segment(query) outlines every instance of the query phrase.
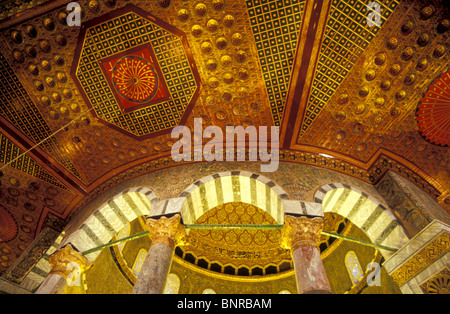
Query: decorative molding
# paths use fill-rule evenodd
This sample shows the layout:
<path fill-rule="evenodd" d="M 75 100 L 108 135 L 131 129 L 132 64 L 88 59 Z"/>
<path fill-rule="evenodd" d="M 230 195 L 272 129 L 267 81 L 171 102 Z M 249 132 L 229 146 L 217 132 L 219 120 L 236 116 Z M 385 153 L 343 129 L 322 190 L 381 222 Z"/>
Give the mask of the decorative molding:
<path fill-rule="evenodd" d="M 390 274 L 391 276 L 400 287 L 410 280 L 415 276 L 441 257 L 450 250 L 450 233 L 444 231 L 424 247 L 418 251 L 409 258 L 398 268 Z"/>
<path fill-rule="evenodd" d="M 450 290 L 450 270 L 448 267 L 444 267 L 441 271 L 437 273 L 419 286 L 422 290 L 424 294 L 448 294 Z"/>
<path fill-rule="evenodd" d="M 28 275 L 29 273 L 33 271 L 37 263 L 42 259 L 48 259 L 49 255 L 49 249 L 58 237 L 60 233 L 51 228 L 48 227 L 44 229 L 28 248 L 15 262 L 8 270 L 5 274 L 5 278 L 10 281 L 17 284 L 21 284 Z"/>

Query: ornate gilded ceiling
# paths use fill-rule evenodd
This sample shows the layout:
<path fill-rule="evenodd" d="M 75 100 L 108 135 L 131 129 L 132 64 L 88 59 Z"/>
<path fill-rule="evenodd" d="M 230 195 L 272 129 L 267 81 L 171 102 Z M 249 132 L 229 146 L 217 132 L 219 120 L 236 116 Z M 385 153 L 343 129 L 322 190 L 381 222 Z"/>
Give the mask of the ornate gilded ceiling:
<path fill-rule="evenodd" d="M 448 9 L 440 10 L 437 3 L 411 2 L 389 3 L 385 11 L 386 20 L 382 19 L 382 27 L 371 29 L 377 33 L 363 40 L 356 36 L 365 45 L 359 47 L 352 44 L 350 33 L 356 18 L 349 18 L 350 13 L 356 16 L 352 9 L 347 9 L 347 14 L 332 6 L 330 10 L 331 16 L 340 17 L 343 25 L 348 24 L 348 29 L 342 26 L 341 31 L 334 29 L 331 25 L 333 18 L 329 18 L 325 31 L 324 38 L 309 99 L 304 113 L 300 131 L 295 139 L 294 147 L 306 149 L 306 147 L 325 148 L 340 158 L 353 158 L 368 162 L 381 155 L 398 157 L 413 164 L 443 184 L 442 188 L 448 185 L 449 154 L 445 144 L 448 134 L 446 123 L 439 124 L 442 118 L 444 122 L 448 111 L 445 101 L 445 84 L 439 93 L 444 101 L 439 101 L 432 121 L 426 117 L 424 121 L 419 105 L 423 99 L 427 102 L 428 89 L 433 89 L 435 80 L 448 70 L 449 63 L 448 54 Z M 320 92 L 324 93 L 319 97 L 326 106 L 317 117 L 310 112 L 314 99 Z M 353 50 L 354 62 L 350 62 L 340 54 L 345 52 L 345 47 Z M 326 83 L 334 76 L 338 79 L 335 92 L 327 93 L 331 83 Z M 426 135 L 424 140 L 420 135 L 428 134 L 433 130 L 440 129 L 430 142 Z M 335 65 L 346 65 L 351 70 L 347 72 Z M 310 128 L 307 122 L 310 116 L 315 117 Z M 324 67 L 330 75 L 320 73 Z M 320 88 L 314 88 L 319 79 L 321 83 Z M 323 54 L 335 61 L 327 61 Z M 348 32 L 349 37 L 345 36 L 343 32 Z M 416 110 L 419 116 L 416 122 Z M 327 128 L 319 127 L 326 124 Z"/>
<path fill-rule="evenodd" d="M 186 120 L 198 95 L 199 83 L 198 73 L 188 45 L 184 33 L 170 25 L 133 6 L 127 6 L 113 14 L 94 19 L 85 24 L 79 38 L 72 67 L 72 76 L 86 102 L 94 111 L 99 120 L 137 137 L 146 136 L 155 136 L 176 126 Z"/>
<path fill-rule="evenodd" d="M 443 102 L 436 102 L 437 87 L 448 94 L 449 42 L 449 12 L 442 1 L 380 1 L 381 19 L 379 26 L 367 26 L 366 1 L 262 0 L 162 0 L 158 1 L 122 0 L 81 0 L 82 23 L 80 27 L 67 25 L 67 1 L 2 1 L 0 8 L 0 147 L 1 211 L 5 212 L 1 233 L 3 248 L 10 252 L 0 271 L 4 272 L 46 225 L 59 229 L 87 202 L 118 184 L 150 172 L 179 165 L 170 158 L 170 150 L 174 142 L 169 133 L 174 126 L 181 124 L 193 128 L 193 118 L 202 117 L 204 125 L 280 126 L 280 161 L 316 166 L 348 175 L 370 184 L 376 184 L 389 169 L 404 176 L 436 199 L 440 205 L 450 211 L 450 160 L 448 148 L 448 125 L 441 117 L 448 117 L 448 99 L 442 96 Z M 174 176 L 161 193 L 176 197 L 191 179 Z M 302 193 L 302 188 L 316 179 L 303 177 L 292 183 L 292 193 Z"/>

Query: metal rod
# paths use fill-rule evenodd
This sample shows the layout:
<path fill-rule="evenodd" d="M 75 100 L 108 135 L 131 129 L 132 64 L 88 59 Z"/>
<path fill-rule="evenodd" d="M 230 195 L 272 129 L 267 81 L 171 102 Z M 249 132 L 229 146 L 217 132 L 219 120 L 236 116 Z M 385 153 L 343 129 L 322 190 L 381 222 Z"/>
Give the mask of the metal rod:
<path fill-rule="evenodd" d="M 29 152 L 38 147 L 45 142 L 67 127 L 75 121 L 79 119 L 85 115 L 87 113 L 94 109 L 94 107 L 92 107 L 81 114 L 59 129 L 42 140 L 38 143 L 33 146 L 20 154 L 17 157 L 0 167 L 0 171 L 2 170 L 11 164 L 15 162 L 23 156 L 27 154 Z"/>
<path fill-rule="evenodd" d="M 186 227 L 184 228 L 191 229 L 280 229 L 284 226 L 282 225 L 247 225 L 227 224 L 228 225 L 220 224 L 189 224 L 184 226 Z"/>
<path fill-rule="evenodd" d="M 341 239 L 351 242 L 356 243 L 375 248 L 380 249 L 386 250 L 388 251 L 395 252 L 398 250 L 393 248 L 392 248 L 381 245 L 375 244 L 361 240 L 345 236 L 338 234 L 333 233 L 326 231 L 322 231 L 322 234 Z"/>
<path fill-rule="evenodd" d="M 81 253 L 83 255 L 87 255 L 94 252 L 116 245 L 120 243 L 125 242 L 143 237 L 149 235 L 150 233 L 149 231 L 145 231 L 145 232 L 140 233 L 127 237 L 102 245 L 95 248 L 90 249 Z"/>
<path fill-rule="evenodd" d="M 199 230 L 204 229 L 254 229 L 273 230 L 277 230 L 281 229 L 285 225 L 239 225 L 205 224 L 187 224 L 184 228 L 191 229 L 195 229 Z M 322 231 L 322 234 L 332 237 L 342 239 L 351 242 L 379 249 L 388 250 L 386 251 L 396 252 L 397 249 L 392 248 L 381 245 L 375 244 L 361 240 L 326 231 Z M 120 243 L 125 242 L 143 237 L 149 235 L 149 230 L 144 232 L 140 233 L 111 242 L 86 251 L 82 252 L 82 255 L 86 255 L 103 249 L 109 247 L 116 245 Z"/>

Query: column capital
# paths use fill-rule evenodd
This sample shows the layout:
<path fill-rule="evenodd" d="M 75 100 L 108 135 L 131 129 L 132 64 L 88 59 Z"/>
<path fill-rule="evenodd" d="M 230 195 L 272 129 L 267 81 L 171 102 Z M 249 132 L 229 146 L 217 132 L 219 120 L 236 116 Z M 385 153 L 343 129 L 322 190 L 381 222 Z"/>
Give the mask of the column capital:
<path fill-rule="evenodd" d="M 285 216 L 285 223 L 281 231 L 281 246 L 288 249 L 292 251 L 303 245 L 318 246 L 322 229 L 323 231 L 323 218 L 320 217 L 310 218 L 302 216 L 301 217 Z"/>
<path fill-rule="evenodd" d="M 88 269 L 92 266 L 92 263 L 85 258 L 81 253 L 76 251 L 69 243 L 62 248 L 58 250 L 49 257 L 49 262 L 52 267 L 49 274 L 56 274 L 66 279 L 72 272 L 73 274 L 74 269 L 80 272 L 86 271 Z"/>
<path fill-rule="evenodd" d="M 172 248 L 174 248 L 177 244 L 181 244 L 186 234 L 184 225 L 181 224 L 181 217 L 178 213 L 170 218 L 162 217 L 158 219 L 148 218 L 147 221 L 147 228 L 150 233 L 150 237 L 152 241 L 152 244 L 156 243 L 160 243 L 165 244 Z"/>

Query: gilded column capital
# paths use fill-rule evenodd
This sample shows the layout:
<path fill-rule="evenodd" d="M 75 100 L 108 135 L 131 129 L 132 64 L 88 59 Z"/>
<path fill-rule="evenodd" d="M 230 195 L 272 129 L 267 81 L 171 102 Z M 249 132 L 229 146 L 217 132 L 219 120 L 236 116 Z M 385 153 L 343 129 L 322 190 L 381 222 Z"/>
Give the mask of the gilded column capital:
<path fill-rule="evenodd" d="M 181 243 L 185 237 L 185 227 L 180 223 L 181 218 L 179 214 L 177 214 L 170 218 L 162 217 L 158 219 L 153 219 L 151 218 L 147 219 L 147 227 L 150 233 L 150 237 L 152 241 L 152 244 L 156 243 L 160 243 L 165 244 L 172 248 Z"/>
<path fill-rule="evenodd" d="M 80 273 L 84 272 L 92 266 L 92 263 L 85 258 L 81 253 L 76 251 L 69 243 L 62 248 L 58 250 L 49 257 L 49 262 L 52 267 L 50 273 L 51 274 L 57 274 L 67 279 L 68 276 L 76 271 Z"/>
<path fill-rule="evenodd" d="M 303 245 L 311 245 L 318 246 L 318 245 L 323 227 L 323 219 L 319 217 L 312 218 L 304 217 L 305 216 L 300 217 L 286 216 L 285 219 L 285 223 L 281 231 L 281 246 L 292 251 Z"/>

